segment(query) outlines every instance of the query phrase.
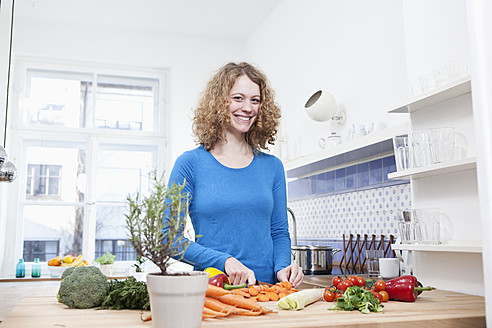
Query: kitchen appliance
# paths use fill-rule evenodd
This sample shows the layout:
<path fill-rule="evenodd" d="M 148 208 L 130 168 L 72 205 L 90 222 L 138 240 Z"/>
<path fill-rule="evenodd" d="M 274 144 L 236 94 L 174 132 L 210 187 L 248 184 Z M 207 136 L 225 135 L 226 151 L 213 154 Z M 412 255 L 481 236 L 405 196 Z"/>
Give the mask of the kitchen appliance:
<path fill-rule="evenodd" d="M 330 246 L 317 245 L 297 245 L 295 246 L 291 246 L 292 261 L 296 262 L 303 270 L 304 275 L 324 275 L 331 274 L 332 269 L 333 255 L 342 250 L 338 249 L 334 249 Z"/>

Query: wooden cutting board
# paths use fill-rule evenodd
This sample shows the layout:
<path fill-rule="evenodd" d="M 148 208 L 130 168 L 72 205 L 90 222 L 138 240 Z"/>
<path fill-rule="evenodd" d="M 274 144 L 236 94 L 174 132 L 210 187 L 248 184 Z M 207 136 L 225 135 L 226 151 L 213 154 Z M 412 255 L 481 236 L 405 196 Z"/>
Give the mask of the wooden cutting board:
<path fill-rule="evenodd" d="M 363 314 L 358 311 L 330 311 L 329 308 L 334 304 L 322 301 L 312 304 L 300 311 L 291 311 L 279 310 L 275 313 L 254 317 L 233 316 L 219 319 L 207 319 L 202 321 L 202 328 L 219 327 L 246 327 L 250 328 L 293 327 L 364 326 L 391 327 L 458 327 L 485 327 L 485 306 L 483 297 L 438 290 L 422 294 L 415 303 L 391 302 L 384 303 L 384 313 L 377 313 Z M 140 317 L 140 311 L 132 310 L 121 310 L 69 309 L 65 305 L 58 303 L 55 296 L 41 296 L 37 297 L 26 297 L 19 303 L 5 320 L 0 324 L 0 328 L 79 327 L 108 327 L 152 327 L 151 322 L 141 322 Z M 261 303 L 267 307 L 275 309 L 276 302 Z"/>

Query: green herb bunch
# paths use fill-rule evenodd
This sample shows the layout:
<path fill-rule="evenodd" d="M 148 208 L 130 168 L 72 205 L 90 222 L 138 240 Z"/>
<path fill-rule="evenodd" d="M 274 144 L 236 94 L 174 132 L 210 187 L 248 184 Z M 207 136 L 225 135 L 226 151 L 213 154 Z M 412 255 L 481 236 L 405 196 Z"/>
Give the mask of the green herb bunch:
<path fill-rule="evenodd" d="M 129 277 L 128 279 L 121 281 L 114 279 L 109 282 L 108 293 L 101 306 L 102 309 L 113 309 L 117 310 L 124 309 L 139 309 L 144 310 L 149 308 L 149 296 L 146 283 L 138 281 L 133 277 Z"/>
<path fill-rule="evenodd" d="M 379 304 L 379 301 L 370 290 L 365 289 L 358 286 L 351 286 L 344 292 L 343 297 L 338 298 L 336 304 L 330 310 L 342 310 L 347 311 L 358 310 L 365 314 L 372 312 L 383 312 L 383 306 Z"/>
<path fill-rule="evenodd" d="M 129 208 L 129 213 L 125 215 L 126 219 L 126 226 L 129 233 L 129 239 L 136 252 L 139 257 L 149 259 L 158 266 L 162 274 L 167 274 L 167 269 L 172 262 L 170 260 L 173 258 L 181 260 L 187 247 L 189 246 L 190 241 L 185 238 L 185 228 L 188 215 L 190 198 L 189 194 L 183 192 L 186 182 L 180 185 L 176 184 L 166 187 L 163 175 L 159 177 L 154 169 L 150 174 L 152 185 L 149 195 L 142 195 L 138 193 L 127 196 L 127 201 Z"/>

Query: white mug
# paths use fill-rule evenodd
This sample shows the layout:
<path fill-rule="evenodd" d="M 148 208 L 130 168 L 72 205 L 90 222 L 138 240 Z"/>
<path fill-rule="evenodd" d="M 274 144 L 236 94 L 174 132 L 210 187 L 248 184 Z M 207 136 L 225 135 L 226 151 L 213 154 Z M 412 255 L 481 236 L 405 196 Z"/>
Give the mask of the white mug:
<path fill-rule="evenodd" d="M 380 258 L 379 260 L 379 264 L 380 274 L 382 278 L 389 279 L 397 277 L 400 275 L 400 260 L 397 258 Z"/>
<path fill-rule="evenodd" d="M 335 133 L 332 133 L 331 135 L 325 138 L 320 138 L 319 143 L 320 147 L 324 149 L 333 146 L 337 146 L 335 145 L 341 144 L 341 137 Z"/>

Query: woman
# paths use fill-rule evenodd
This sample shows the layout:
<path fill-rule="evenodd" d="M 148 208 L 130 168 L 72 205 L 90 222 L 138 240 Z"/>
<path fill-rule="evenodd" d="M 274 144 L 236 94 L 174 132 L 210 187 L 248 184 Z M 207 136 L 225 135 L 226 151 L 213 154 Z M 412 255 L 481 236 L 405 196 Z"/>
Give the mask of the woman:
<path fill-rule="evenodd" d="M 267 143 L 273 145 L 281 110 L 274 101 L 274 95 L 267 83 L 266 77 L 252 65 L 245 63 L 228 63 L 216 72 L 208 83 L 196 109 L 193 121 L 193 131 L 199 147 L 184 153 L 177 159 L 170 176 L 169 183 L 181 183 L 186 179 L 185 191 L 191 194 L 190 216 L 198 241 L 190 244 L 184 255 L 184 261 L 194 265 L 198 271 L 208 267 L 214 267 L 224 271 L 234 284 L 255 284 L 257 280 L 272 283 L 279 281 L 288 281 L 296 287 L 303 281 L 302 269 L 295 263 L 291 264 L 290 241 L 288 230 L 285 175 L 283 165 L 278 158 L 260 151 L 267 148 Z"/>

